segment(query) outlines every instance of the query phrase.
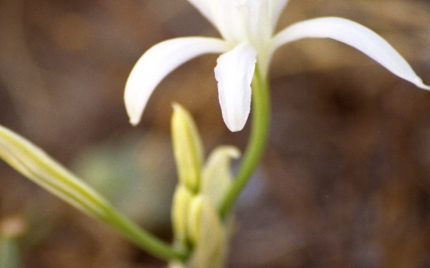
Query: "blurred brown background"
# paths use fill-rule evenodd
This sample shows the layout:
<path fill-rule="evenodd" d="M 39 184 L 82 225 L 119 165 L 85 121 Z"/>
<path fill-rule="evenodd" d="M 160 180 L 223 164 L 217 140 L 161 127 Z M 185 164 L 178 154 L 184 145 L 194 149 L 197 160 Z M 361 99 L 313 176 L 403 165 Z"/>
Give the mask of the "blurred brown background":
<path fill-rule="evenodd" d="M 273 114 L 269 145 L 264 162 L 237 205 L 237 232 L 232 241 L 229 267 L 430 267 L 430 94 L 394 76 L 368 58 L 346 46 L 328 40 L 303 40 L 283 47 L 275 56 L 271 71 Z M 0 0 L 0 123 L 26 136 L 86 179 L 128 215 L 163 238 L 170 240 L 169 206 L 172 190 L 176 180 L 170 145 L 169 125 L 172 100 L 181 103 L 194 114 L 208 150 L 219 144 L 234 144 L 243 149 L 248 136 L 247 130 L 234 134 L 227 132 L 221 118 L 213 72 L 216 55 L 200 57 L 182 66 L 161 83 L 150 100 L 141 124 L 136 128 L 129 126 L 122 99 L 124 84 L 131 69 L 141 54 L 152 45 L 167 38 L 191 35 L 217 36 L 216 32 L 186 0 Z M 87 217 L 20 176 L 0 161 L 0 221 L 16 216 L 25 222 L 27 230 L 21 239 L 22 258 L 25 268 L 120 267 L 161 267 L 165 264 L 141 252 L 109 228 Z M 320 16 L 342 16 L 366 25 L 386 38 L 409 62 L 426 83 L 430 85 L 430 2 L 422 0 L 291 0 L 278 25 L 284 27 L 297 21 Z"/>

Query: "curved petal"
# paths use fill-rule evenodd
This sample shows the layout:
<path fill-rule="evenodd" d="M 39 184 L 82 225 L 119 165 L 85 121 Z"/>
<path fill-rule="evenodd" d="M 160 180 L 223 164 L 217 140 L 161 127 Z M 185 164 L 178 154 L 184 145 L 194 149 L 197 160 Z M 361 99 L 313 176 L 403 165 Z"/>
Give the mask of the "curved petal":
<path fill-rule="evenodd" d="M 359 50 L 371 58 L 396 75 L 412 83 L 421 88 L 430 90 L 429 86 L 423 84 L 421 78 L 417 76 L 410 66 L 406 61 L 390 44 L 377 34 L 371 30 L 357 23 L 346 19 L 333 17 L 325 17 L 305 21 L 297 23 L 285 29 L 277 34 L 274 38 L 270 55 L 280 46 L 289 42 L 304 38 L 330 38 L 347 44 Z"/>
<path fill-rule="evenodd" d="M 271 18 L 271 23 L 273 28 L 275 27 L 278 20 L 280 16 L 283 11 L 289 0 L 267 0 L 269 1 L 270 11 L 272 15 Z"/>
<path fill-rule="evenodd" d="M 221 107 L 223 119 L 227 126 L 232 132 L 239 131 L 243 128 L 250 112 L 251 94 L 251 84 L 255 68 L 256 59 L 257 53 L 249 43 L 241 43 L 232 50 L 223 54 L 218 58 L 216 67 L 215 68 L 215 77 L 218 82 L 219 99 Z"/>
<path fill-rule="evenodd" d="M 273 8 L 274 3 L 272 1 L 264 0 L 247 0 L 236 7 L 237 11 L 237 15 L 233 17 L 227 27 L 231 28 L 231 24 L 236 24 L 241 27 L 237 30 L 240 34 L 235 35 L 240 38 L 240 42 L 247 40 L 253 44 L 256 50 L 261 51 L 265 49 L 267 44 L 271 40 L 276 23 L 276 20 L 274 23 L 272 18 L 275 14 Z M 278 0 L 275 5 L 279 5 Z M 243 23 L 238 23 L 239 21 Z"/>
<path fill-rule="evenodd" d="M 201 182 L 200 189 L 200 193 L 204 195 L 208 196 L 215 206 L 218 207 L 232 183 L 231 164 L 231 159 L 238 159 L 240 155 L 240 151 L 236 147 L 230 146 L 221 146 L 212 151 L 203 169 Z"/>
<path fill-rule="evenodd" d="M 236 45 L 243 41 L 247 40 L 247 33 L 245 29 L 248 27 L 247 22 L 244 18 L 247 18 L 246 14 L 244 14 L 243 9 L 249 6 L 249 3 L 243 3 L 247 1 L 241 0 L 219 0 L 215 1 L 206 1 L 210 3 L 213 16 L 213 20 L 215 28 L 217 29 L 223 38 L 232 44 Z"/>
<path fill-rule="evenodd" d="M 212 12 L 213 8 L 212 7 L 213 3 L 212 1 L 198 0 L 188 0 L 188 2 L 194 6 L 205 18 L 215 26 L 215 20 Z"/>
<path fill-rule="evenodd" d="M 208 53 L 222 53 L 226 51 L 230 48 L 223 40 L 214 38 L 194 37 L 181 38 L 171 39 L 157 44 L 150 48 L 137 62 L 130 74 L 126 84 L 124 98 L 127 112 L 129 116 L 131 124 L 136 125 L 140 122 L 141 115 L 151 94 L 160 81 L 172 71 L 185 62 L 200 55 Z"/>

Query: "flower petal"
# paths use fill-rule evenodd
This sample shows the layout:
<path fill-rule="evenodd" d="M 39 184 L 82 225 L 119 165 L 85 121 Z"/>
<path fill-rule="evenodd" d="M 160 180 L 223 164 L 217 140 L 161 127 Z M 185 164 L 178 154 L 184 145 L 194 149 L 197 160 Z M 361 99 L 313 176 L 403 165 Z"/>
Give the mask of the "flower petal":
<path fill-rule="evenodd" d="M 244 4 L 245 0 L 218 0 L 216 1 L 208 1 L 212 12 L 212 17 L 214 26 L 218 30 L 222 37 L 232 45 L 236 45 L 248 39 L 246 28 L 248 27 L 247 20 L 243 17 L 247 18 L 246 13 L 244 13 L 242 9 L 250 4 Z"/>
<path fill-rule="evenodd" d="M 223 119 L 229 129 L 233 132 L 242 130 L 250 113 L 251 93 L 251 84 L 255 68 L 256 59 L 257 53 L 249 43 L 241 43 L 232 50 L 223 54 L 218 58 L 215 70 L 215 77 L 218 82 L 219 99 L 221 107 Z"/>
<path fill-rule="evenodd" d="M 215 3 L 213 1 L 197 0 L 188 0 L 205 18 L 215 26 L 215 20 L 213 14 L 213 9 L 212 5 Z"/>
<path fill-rule="evenodd" d="M 231 159 L 238 159 L 240 155 L 240 151 L 236 147 L 230 146 L 219 146 L 213 151 L 211 153 L 204 167 L 202 174 L 202 178 L 201 182 L 200 193 L 209 197 L 212 202 L 215 206 L 219 206 L 226 193 L 230 187 L 232 182 L 231 165 Z"/>
<path fill-rule="evenodd" d="M 222 39 L 198 37 L 189 37 L 185 38 L 178 38 L 169 40 L 156 44 L 145 53 L 137 62 L 130 74 L 126 84 L 124 98 L 127 111 L 131 124 L 136 125 L 139 123 L 142 113 L 150 96 L 155 88 L 163 78 L 180 65 L 189 60 L 200 55 L 208 53 L 223 53 L 230 48 Z"/>
<path fill-rule="evenodd" d="M 347 44 L 359 50 L 371 58 L 396 75 L 414 84 L 418 87 L 425 89 L 430 90 L 429 86 L 423 84 L 421 78 L 417 76 L 410 66 L 406 61 L 390 44 L 377 34 L 371 30 L 355 22 L 346 19 L 333 17 L 325 17 L 305 21 L 297 23 L 285 29 L 277 34 L 273 40 L 272 49 L 269 55 L 273 55 L 273 52 L 280 46 L 289 42 L 304 38 L 330 38 Z"/>
<path fill-rule="evenodd" d="M 235 35 L 242 39 L 237 43 L 245 41 L 251 42 L 256 50 L 260 52 L 266 49 L 266 45 L 268 44 L 272 37 L 276 22 L 274 24 L 272 18 L 275 14 L 272 5 L 274 5 L 273 1 L 263 0 L 247 0 L 236 7 L 237 11 L 237 15 L 231 19 L 231 22 L 226 27 L 231 28 L 230 24 L 237 24 L 240 28 L 237 30 L 240 34 Z"/>
<path fill-rule="evenodd" d="M 273 26 L 273 28 L 275 27 L 280 15 L 283 11 L 289 0 L 268 0 L 269 2 L 270 11 L 272 15 L 271 18 L 271 22 Z"/>

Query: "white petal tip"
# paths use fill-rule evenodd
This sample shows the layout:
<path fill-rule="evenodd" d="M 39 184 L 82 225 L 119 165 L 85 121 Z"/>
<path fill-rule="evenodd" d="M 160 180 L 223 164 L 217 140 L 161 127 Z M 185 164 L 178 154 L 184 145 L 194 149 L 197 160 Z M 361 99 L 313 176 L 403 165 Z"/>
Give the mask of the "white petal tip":
<path fill-rule="evenodd" d="M 413 84 L 417 85 L 416 86 L 422 89 L 426 90 L 430 90 L 430 86 L 424 84 L 421 80 L 421 79 Z"/>
<path fill-rule="evenodd" d="M 418 85 L 419 88 L 426 90 L 430 90 L 430 87 L 425 85 Z"/>
<path fill-rule="evenodd" d="M 244 127 L 244 124 L 240 125 L 242 126 L 234 125 L 236 126 L 231 126 L 227 125 L 227 128 L 232 132 L 237 132 L 241 131 Z"/>
<path fill-rule="evenodd" d="M 223 54 L 218 58 L 216 67 L 215 68 L 215 76 L 218 83 L 219 99 L 223 118 L 226 125 L 231 132 L 237 132 L 243 129 L 249 115 L 251 106 L 251 84 L 254 73 L 257 53 L 253 47 L 247 43 L 241 43 L 228 52 Z"/>
<path fill-rule="evenodd" d="M 136 126 L 140 123 L 140 119 L 132 119 L 130 118 L 129 122 L 132 126 Z"/>

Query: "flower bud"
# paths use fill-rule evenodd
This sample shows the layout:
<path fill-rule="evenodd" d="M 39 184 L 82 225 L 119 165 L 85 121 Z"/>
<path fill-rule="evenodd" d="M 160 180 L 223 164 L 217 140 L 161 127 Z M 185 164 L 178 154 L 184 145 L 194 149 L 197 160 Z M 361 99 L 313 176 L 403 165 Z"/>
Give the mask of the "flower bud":
<path fill-rule="evenodd" d="M 179 178 L 179 182 L 185 185 L 194 193 L 198 192 L 199 187 L 203 157 L 203 148 L 201 140 L 194 122 L 188 111 L 178 104 L 173 105 L 174 110 L 171 122 L 173 150 Z"/>
<path fill-rule="evenodd" d="M 232 178 L 230 163 L 232 159 L 236 159 L 239 158 L 240 154 L 239 150 L 235 147 L 231 146 L 220 146 L 215 149 L 210 155 L 207 161 L 203 170 L 201 186 L 200 193 L 208 196 L 211 200 L 215 206 L 218 206 L 226 193 L 231 184 Z"/>

